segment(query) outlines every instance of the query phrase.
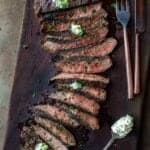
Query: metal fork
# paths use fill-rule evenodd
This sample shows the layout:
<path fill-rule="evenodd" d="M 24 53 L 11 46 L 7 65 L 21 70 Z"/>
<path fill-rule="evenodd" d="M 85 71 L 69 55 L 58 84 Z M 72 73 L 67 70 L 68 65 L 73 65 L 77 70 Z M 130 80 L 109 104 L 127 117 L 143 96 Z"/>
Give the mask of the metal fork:
<path fill-rule="evenodd" d="M 130 11 L 129 4 L 128 0 L 125 0 L 124 4 L 123 1 L 124 0 L 121 0 L 119 3 L 118 0 L 116 0 L 116 14 L 118 22 L 120 22 L 122 24 L 123 28 L 124 40 L 125 54 L 126 70 L 127 81 L 128 93 L 128 98 L 131 99 L 133 98 L 133 79 L 132 70 L 130 54 L 129 44 L 127 30 L 127 26 L 130 19 Z"/>

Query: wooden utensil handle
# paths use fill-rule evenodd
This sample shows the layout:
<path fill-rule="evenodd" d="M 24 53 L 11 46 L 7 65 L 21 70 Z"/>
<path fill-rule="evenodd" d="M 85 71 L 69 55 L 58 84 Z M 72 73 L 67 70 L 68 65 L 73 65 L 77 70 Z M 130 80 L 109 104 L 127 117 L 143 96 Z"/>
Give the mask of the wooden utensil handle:
<path fill-rule="evenodd" d="M 125 56 L 126 70 L 127 81 L 128 95 L 128 99 L 132 99 L 133 97 L 133 77 L 132 72 L 131 59 L 129 45 L 128 36 L 127 32 L 127 28 L 125 27 L 123 27 L 124 37 L 125 52 Z"/>
<path fill-rule="evenodd" d="M 139 46 L 139 35 L 140 34 L 136 33 L 135 42 L 135 65 L 134 80 L 134 92 L 135 94 L 139 94 L 140 92 L 140 61 Z"/>
<path fill-rule="evenodd" d="M 143 33 L 145 30 L 145 0 L 137 0 L 136 9 L 136 29 L 138 32 Z"/>

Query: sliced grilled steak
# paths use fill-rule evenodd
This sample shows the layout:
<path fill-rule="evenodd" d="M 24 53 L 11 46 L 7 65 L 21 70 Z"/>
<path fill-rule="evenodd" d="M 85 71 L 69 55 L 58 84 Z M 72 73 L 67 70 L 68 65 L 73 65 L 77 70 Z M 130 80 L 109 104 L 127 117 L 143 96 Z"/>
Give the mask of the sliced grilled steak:
<path fill-rule="evenodd" d="M 72 10 L 69 10 L 63 13 L 64 12 L 60 12 L 58 13 L 61 17 L 61 13 L 66 17 L 65 13 L 66 14 L 70 14 L 74 15 L 74 14 L 82 16 L 85 14 L 85 8 L 83 11 L 82 9 L 80 10 L 79 8 L 75 8 L 72 7 L 82 6 L 80 5 L 90 4 L 90 3 L 98 1 L 99 0 L 69 0 L 69 8 L 74 8 Z M 46 14 L 45 13 L 51 12 L 59 9 L 55 7 L 54 3 L 52 3 L 52 0 L 34 0 L 34 9 L 36 14 L 42 13 Z M 101 7 L 101 3 L 97 3 L 98 6 L 95 5 L 97 4 L 90 5 L 92 6 L 87 6 L 85 7 L 90 14 L 91 11 L 89 10 L 99 10 Z"/>
<path fill-rule="evenodd" d="M 65 90 L 63 89 L 68 90 L 70 90 L 74 92 L 74 91 L 76 92 L 80 92 L 84 94 L 89 95 L 94 98 L 96 98 L 98 102 L 100 102 L 106 100 L 106 94 L 107 96 L 106 90 L 103 89 L 98 87 L 93 87 L 95 86 L 81 84 L 81 88 L 79 88 L 75 89 L 70 86 L 70 84 L 66 84 L 58 82 L 59 83 L 55 84 L 55 87 L 59 90 Z"/>
<path fill-rule="evenodd" d="M 48 115 L 54 120 L 59 121 L 72 127 L 77 127 L 79 124 L 77 121 L 70 117 L 68 113 L 67 113 L 61 109 L 54 106 L 48 105 L 36 105 L 38 106 L 34 106 L 33 109 L 35 111 L 40 111 L 46 114 L 47 115 Z"/>
<path fill-rule="evenodd" d="M 50 79 L 50 81 L 59 80 L 74 79 L 88 81 L 95 82 L 99 82 L 105 84 L 109 84 L 110 81 L 109 78 L 104 77 L 104 76 L 92 74 L 87 74 L 81 73 L 83 74 L 75 73 L 74 74 L 68 73 L 59 73 L 59 74 Z"/>
<path fill-rule="evenodd" d="M 43 140 L 54 150 L 68 150 L 68 148 L 64 145 L 62 145 L 64 144 L 49 132 L 41 127 L 36 125 L 33 125 L 33 128 L 36 135 L 37 135 Z"/>
<path fill-rule="evenodd" d="M 53 40 L 55 41 L 57 40 L 67 42 L 67 45 L 70 41 L 70 43 L 75 41 L 79 41 L 83 39 L 86 39 L 88 37 L 92 37 L 94 32 L 95 34 L 100 30 L 106 29 L 104 28 L 107 27 L 100 24 L 96 24 L 98 25 L 95 25 L 95 27 L 91 28 L 90 27 L 85 29 L 84 32 L 83 36 L 77 36 L 73 34 L 69 31 L 61 34 L 62 33 L 58 34 L 49 34 L 45 36 L 45 41 L 49 41 Z"/>
<path fill-rule="evenodd" d="M 55 33 L 68 31 L 71 24 L 72 23 L 76 24 L 80 24 L 82 26 L 83 30 L 91 28 L 93 28 L 97 25 L 99 25 L 101 27 L 105 25 L 105 26 L 109 24 L 108 23 L 105 19 L 104 10 L 102 9 L 98 14 L 90 18 L 84 18 L 76 20 L 68 20 L 60 22 L 61 21 L 54 21 L 54 20 L 51 22 L 46 21 L 48 22 L 46 22 L 44 21 L 41 26 L 41 31 L 45 33 L 53 33 L 53 32 Z"/>
<path fill-rule="evenodd" d="M 21 131 L 20 135 L 21 139 L 21 150 L 31 150 L 35 149 L 36 143 L 44 143 L 44 141 L 42 140 L 35 134 L 33 129 L 32 126 L 24 126 Z M 47 149 L 52 150 L 50 147 Z"/>
<path fill-rule="evenodd" d="M 61 102 L 63 103 L 72 105 L 76 107 L 78 107 L 84 110 L 93 114 L 98 114 L 100 107 L 100 106 L 95 100 L 87 98 L 84 96 L 71 92 L 56 91 L 58 92 L 51 93 L 47 96 L 51 99 L 55 99 L 57 102 Z"/>
<path fill-rule="evenodd" d="M 80 110 L 76 108 L 71 106 L 72 107 L 67 107 L 69 106 L 62 104 L 64 105 L 60 104 L 59 103 L 59 107 L 70 113 L 74 116 L 86 127 L 87 127 L 87 126 L 93 130 L 99 129 L 99 123 L 97 118 L 91 115 L 81 111 L 82 110 Z"/>
<path fill-rule="evenodd" d="M 63 61 L 55 62 L 54 64 L 60 71 L 68 73 L 98 73 L 103 72 L 107 70 L 112 66 L 112 62 L 110 58 L 111 57 L 106 57 L 102 59 L 98 59 L 98 58 L 88 61 L 90 60 L 86 60 L 72 61 Z"/>
<path fill-rule="evenodd" d="M 92 96 L 98 99 L 98 101 L 102 100 L 106 100 L 106 91 L 103 89 L 97 87 L 87 86 L 83 86 L 83 88 L 81 88 L 81 92 L 88 93 Z"/>
<path fill-rule="evenodd" d="M 43 44 L 43 48 L 49 50 L 50 52 L 54 52 L 58 50 L 63 50 L 75 48 L 79 48 L 88 46 L 97 43 L 95 42 L 99 42 L 103 40 L 107 34 L 108 33 L 108 29 L 104 27 L 105 28 L 95 30 L 95 31 L 88 36 L 85 36 L 84 38 L 84 36 L 80 39 L 74 40 L 73 42 L 67 43 L 64 41 L 64 43 L 60 44 L 62 43 L 58 43 L 53 41 L 47 41 Z"/>
<path fill-rule="evenodd" d="M 91 57 L 97 57 L 102 56 L 102 57 L 107 55 L 111 53 L 113 51 L 117 44 L 117 40 L 113 38 L 107 38 L 105 41 L 99 44 L 92 47 L 83 49 L 81 50 L 72 51 L 65 53 L 60 54 L 64 56 L 65 57 L 69 57 L 78 56 L 82 57 L 80 56 Z"/>
<path fill-rule="evenodd" d="M 51 120 L 45 119 L 40 117 L 36 117 L 34 118 L 36 122 L 37 123 L 42 126 L 42 127 L 46 129 L 55 136 L 62 141 L 65 145 L 72 146 L 76 145 L 76 142 L 74 137 L 70 131 L 68 130 L 62 125 Z"/>

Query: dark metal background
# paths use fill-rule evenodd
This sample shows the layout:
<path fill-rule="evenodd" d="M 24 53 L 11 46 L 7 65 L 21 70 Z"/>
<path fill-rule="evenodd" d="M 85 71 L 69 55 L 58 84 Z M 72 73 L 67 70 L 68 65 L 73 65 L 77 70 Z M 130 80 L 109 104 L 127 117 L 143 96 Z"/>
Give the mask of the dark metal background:
<path fill-rule="evenodd" d="M 20 143 L 19 134 L 20 124 L 30 117 L 30 113 L 28 112 L 28 108 L 34 104 L 38 102 L 39 98 L 38 94 L 42 91 L 46 89 L 52 89 L 48 84 L 48 79 L 53 76 L 56 72 L 54 67 L 50 66 L 49 61 L 51 57 L 49 53 L 41 49 L 40 42 L 39 24 L 36 17 L 34 16 L 33 7 L 33 2 L 29 0 L 27 2 L 25 17 L 24 20 L 24 28 L 22 36 L 22 40 L 21 45 L 15 79 L 12 95 L 10 109 L 9 125 L 5 147 L 5 150 L 20 150 L 19 143 Z M 115 142 L 109 150 L 133 150 L 137 149 L 137 143 L 139 135 L 142 135 L 140 131 L 141 114 L 142 106 L 146 88 L 145 85 L 147 77 L 148 72 L 149 56 L 148 48 L 149 48 L 148 38 L 149 30 L 149 26 L 147 26 L 147 32 L 142 37 L 142 86 L 143 90 L 140 96 L 136 97 L 133 101 L 127 101 L 126 80 L 124 54 L 123 43 L 122 30 L 120 26 L 116 25 L 111 5 L 112 1 L 108 0 L 110 1 L 104 2 L 104 6 L 107 11 L 110 12 L 109 21 L 110 19 L 110 32 L 108 36 L 116 36 L 119 44 L 112 56 L 113 61 L 114 65 L 112 69 L 105 74 L 111 78 L 111 83 L 107 89 L 108 93 L 108 98 L 106 104 L 102 105 L 102 108 L 99 117 L 101 128 L 100 130 L 88 133 L 89 140 L 85 144 L 84 150 L 102 150 L 103 146 L 106 144 L 110 137 L 110 127 L 113 121 L 119 118 L 119 117 L 128 113 L 135 117 L 135 128 L 133 132 L 129 136 L 124 139 Z M 134 22 L 133 17 L 129 26 L 129 31 L 130 43 L 133 59 L 134 47 L 134 34 L 133 24 Z M 134 4 L 132 0 L 132 13 Z M 147 7 L 148 7 L 150 2 L 146 2 L 148 3 Z M 141 146 L 139 150 L 143 150 Z M 150 25 L 149 21 L 146 23 Z M 75 150 L 79 150 L 76 147 Z"/>

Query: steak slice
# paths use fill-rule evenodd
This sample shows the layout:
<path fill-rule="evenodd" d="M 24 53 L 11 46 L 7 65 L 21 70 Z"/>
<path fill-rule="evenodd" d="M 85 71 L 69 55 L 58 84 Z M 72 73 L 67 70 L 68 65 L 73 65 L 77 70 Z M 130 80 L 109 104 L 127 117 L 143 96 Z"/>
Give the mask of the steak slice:
<path fill-rule="evenodd" d="M 23 127 L 20 133 L 21 141 L 21 146 L 20 144 L 21 150 L 31 150 L 35 149 L 35 143 L 44 143 L 44 141 L 39 138 L 35 133 L 32 127 L 33 126 L 23 126 Z M 48 148 L 49 150 L 53 150 L 49 147 Z"/>
<path fill-rule="evenodd" d="M 105 57 L 101 59 L 96 58 L 92 60 L 88 61 L 90 60 L 86 60 L 72 61 L 63 61 L 55 62 L 54 64 L 60 71 L 68 73 L 98 73 L 103 72 L 107 70 L 112 66 L 112 62 L 110 58 L 110 57 L 106 56 L 108 57 Z"/>
<path fill-rule="evenodd" d="M 63 41 L 68 43 L 71 42 L 69 43 L 76 41 L 83 40 L 81 39 L 86 39 L 88 37 L 92 37 L 94 32 L 95 33 L 96 33 L 100 30 L 102 30 L 106 27 L 103 20 L 100 20 L 103 22 L 98 22 L 101 24 L 95 24 L 95 26 L 93 25 L 94 27 L 89 26 L 89 28 L 87 28 L 83 29 L 84 33 L 83 36 L 77 36 L 71 33 L 72 32 L 68 30 L 67 32 L 59 33 L 54 32 L 51 34 L 46 35 L 45 38 L 46 41 L 57 41 L 55 40 Z"/>
<path fill-rule="evenodd" d="M 33 107 L 33 111 L 36 111 L 34 112 L 38 111 L 42 112 L 47 115 L 51 117 L 52 119 L 63 123 L 72 127 L 77 127 L 79 124 L 77 121 L 70 117 L 68 113 L 67 113 L 63 110 L 54 106 L 48 105 L 38 105 Z"/>
<path fill-rule="evenodd" d="M 58 104 L 58 108 L 59 107 L 70 113 L 80 121 L 82 125 L 83 124 L 86 128 L 87 126 L 93 130 L 96 130 L 100 128 L 99 125 L 98 119 L 94 116 L 84 112 L 76 108 L 67 106 L 67 105 L 62 104 Z"/>
<path fill-rule="evenodd" d="M 81 88 L 75 89 L 74 89 L 69 85 L 71 84 L 58 83 L 55 85 L 58 90 L 65 90 L 63 89 L 74 91 L 72 92 L 76 91 L 74 92 L 80 92 L 84 94 L 90 95 L 91 97 L 96 98 L 98 102 L 100 102 L 106 100 L 106 94 L 107 96 L 106 90 L 102 89 L 103 88 L 96 87 L 89 85 L 82 85 L 81 83 Z"/>
<path fill-rule="evenodd" d="M 60 54 L 63 55 L 65 57 L 72 57 L 77 56 L 78 58 L 78 56 L 82 57 L 80 56 L 91 57 L 97 57 L 101 56 L 101 57 L 105 56 L 109 54 L 113 51 L 117 44 L 117 40 L 113 38 L 107 38 L 106 40 L 101 43 L 99 43 L 99 44 L 92 47 L 83 49 L 81 50 L 71 51 L 64 53 Z"/>
<path fill-rule="evenodd" d="M 97 87 L 89 86 L 83 86 L 83 89 L 82 87 L 80 91 L 84 93 L 88 93 L 92 96 L 98 99 L 98 101 L 102 100 L 106 100 L 106 91 L 103 89 Z"/>
<path fill-rule="evenodd" d="M 38 124 L 49 131 L 51 133 L 55 136 L 66 145 L 71 146 L 75 146 L 76 144 L 75 138 L 74 137 L 70 131 L 68 130 L 62 125 L 51 120 L 42 118 L 43 117 L 35 117 L 34 119 L 36 122 Z"/>
<path fill-rule="evenodd" d="M 86 74 L 82 73 L 83 74 L 77 73 L 72 74 L 70 73 L 60 73 L 50 79 L 50 81 L 59 80 L 64 80 L 68 79 L 66 80 L 71 79 L 82 80 L 86 81 L 95 82 L 99 82 L 105 84 L 109 84 L 110 81 L 109 78 L 107 78 L 101 75 L 90 74 Z"/>
<path fill-rule="evenodd" d="M 100 106 L 95 100 L 87 98 L 84 96 L 71 92 L 58 91 L 56 92 L 51 93 L 47 96 L 49 97 L 47 98 L 54 99 L 58 102 L 62 102 L 63 103 L 72 105 L 76 107 L 78 107 L 90 113 L 94 114 L 98 114 L 100 107 Z"/>
<path fill-rule="evenodd" d="M 57 42 L 51 41 L 47 41 L 43 44 L 43 48 L 50 51 L 50 52 L 54 52 L 58 50 L 63 50 L 76 48 L 80 48 L 88 46 L 97 43 L 95 42 L 99 42 L 103 40 L 107 34 L 108 33 L 108 29 L 104 27 L 105 28 L 95 30 L 94 32 L 90 33 L 90 35 L 89 36 L 85 36 L 84 38 L 84 36 L 80 39 L 74 40 L 73 42 L 67 43 L 64 41 L 64 43 L 61 43 L 63 44 Z"/>
<path fill-rule="evenodd" d="M 76 20 L 72 20 L 68 19 L 70 20 L 60 21 L 61 20 L 57 21 L 58 20 L 46 21 L 42 22 L 41 27 L 41 31 L 45 33 L 60 32 L 64 32 L 68 30 L 71 24 L 72 23 L 76 24 L 80 24 L 82 26 L 83 30 L 87 29 L 92 28 L 96 25 L 99 24 L 101 26 L 106 25 L 109 23 L 104 19 L 106 18 L 105 15 L 105 10 L 103 9 L 101 9 L 100 13 L 99 13 L 96 15 L 92 17 L 88 18 L 87 17 L 78 19 Z"/>
<path fill-rule="evenodd" d="M 36 125 L 32 125 L 34 130 L 35 134 L 38 136 L 44 141 L 54 150 L 70 150 L 64 145 L 62 145 L 64 144 L 53 135 L 49 132 L 41 127 Z"/>
<path fill-rule="evenodd" d="M 36 14 L 43 13 L 45 14 L 46 13 L 54 11 L 59 9 L 60 8 L 56 8 L 55 5 L 52 0 L 34 0 L 34 9 Z M 69 8 L 72 8 L 74 9 L 73 10 L 69 10 L 61 14 L 63 15 L 67 14 L 65 13 L 74 14 L 74 12 L 77 12 L 76 8 L 74 8 L 73 7 L 81 6 L 82 5 L 89 4 L 94 2 L 98 2 L 98 0 L 68 0 L 69 2 Z M 101 3 L 99 3 L 99 6 L 96 6 L 96 4 L 94 4 L 88 9 L 86 10 L 89 11 L 90 11 L 91 8 L 96 10 L 99 10 L 101 7 Z M 77 7 L 78 11 L 78 16 L 80 13 L 81 17 L 85 12 L 86 11 L 80 10 L 80 12 L 78 8 Z M 87 9 L 90 6 L 86 6 Z M 62 13 L 57 13 L 60 14 Z"/>

